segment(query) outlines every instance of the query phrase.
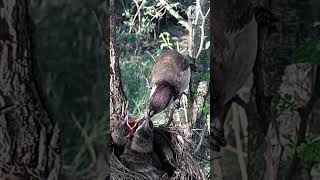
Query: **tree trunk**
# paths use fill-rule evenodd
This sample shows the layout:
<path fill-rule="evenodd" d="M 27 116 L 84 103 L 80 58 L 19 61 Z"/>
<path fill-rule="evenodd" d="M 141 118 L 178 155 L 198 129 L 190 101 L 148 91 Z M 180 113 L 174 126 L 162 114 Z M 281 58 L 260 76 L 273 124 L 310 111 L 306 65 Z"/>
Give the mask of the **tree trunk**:
<path fill-rule="evenodd" d="M 43 179 L 54 180 L 59 178 L 61 166 L 61 161 L 59 139 L 59 129 L 57 124 L 49 115 L 44 105 L 41 93 L 41 89 L 37 83 L 36 73 L 36 62 L 33 55 L 32 34 L 32 22 L 28 13 L 28 5 L 26 0 L 8 1 L 0 0 L 0 83 L 1 87 L 0 94 L 0 179 Z"/>
<path fill-rule="evenodd" d="M 120 71 L 119 61 L 117 53 L 116 38 L 116 24 L 115 19 L 116 21 L 116 16 L 114 6 L 114 0 L 111 0 L 110 3 L 111 11 L 110 16 L 111 19 L 110 24 L 111 22 L 110 31 L 110 114 L 116 114 L 120 112 L 121 112 L 121 105 L 125 103 L 126 99 L 122 88 L 121 76 Z"/>
<path fill-rule="evenodd" d="M 292 163 L 295 167 L 311 167 L 300 164 L 301 161 L 294 161 L 290 159 L 297 159 L 286 152 L 288 137 L 297 138 L 303 137 L 307 134 L 303 129 L 303 121 L 290 118 L 281 118 L 274 110 L 272 106 L 271 101 L 275 92 L 285 93 L 284 88 L 289 88 L 285 78 L 292 76 L 285 73 L 288 66 L 294 63 L 293 53 L 296 48 L 301 45 L 306 34 L 310 22 L 303 17 L 306 11 L 307 2 L 293 1 L 263 1 L 265 7 L 270 8 L 278 17 L 280 21 L 278 28 L 279 32 L 267 38 L 267 32 L 259 28 L 259 45 L 257 58 L 253 73 L 254 75 L 254 89 L 252 92 L 253 100 L 257 110 L 257 115 L 252 116 L 248 116 L 249 127 L 248 128 L 249 135 L 248 154 L 248 159 L 249 179 L 255 180 L 262 179 L 272 180 L 281 179 L 293 179 Z M 299 129 L 303 133 L 298 133 Z M 294 172 L 299 169 L 294 168 Z M 298 179 L 302 178 L 294 175 Z M 306 77 L 305 81 L 309 80 Z M 296 88 L 294 91 L 298 91 Z M 247 112 L 251 111 L 247 109 Z M 264 158 L 261 158 L 263 154 Z"/>
<path fill-rule="evenodd" d="M 111 137 L 111 133 L 120 118 L 123 110 L 122 105 L 126 104 L 126 99 L 122 87 L 120 72 L 119 60 L 117 55 L 116 38 L 116 26 L 115 1 L 111 0 L 109 5 L 110 9 L 110 12 L 106 18 L 110 18 L 110 26 L 105 29 L 105 31 L 110 31 L 110 33 L 106 33 L 105 36 L 110 39 L 107 40 L 107 45 L 110 45 L 108 49 L 110 48 L 109 54 L 110 60 L 110 67 L 109 71 L 111 76 L 107 76 L 110 80 L 109 91 L 110 89 L 110 103 L 109 101 L 110 108 L 109 112 L 110 118 L 107 136 L 108 150 L 110 149 Z M 110 169 L 114 167 L 110 166 L 111 157 L 110 156 L 111 152 L 107 152 L 107 156 L 108 168 L 107 166 L 108 175 L 107 179 L 110 179 Z M 109 23 L 106 23 L 108 27 Z"/>

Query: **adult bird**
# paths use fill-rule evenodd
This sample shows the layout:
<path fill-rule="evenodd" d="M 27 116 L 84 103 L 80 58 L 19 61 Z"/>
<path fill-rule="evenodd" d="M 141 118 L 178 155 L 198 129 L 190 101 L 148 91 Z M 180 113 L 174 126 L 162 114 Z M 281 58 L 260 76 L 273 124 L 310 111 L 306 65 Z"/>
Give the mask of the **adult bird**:
<path fill-rule="evenodd" d="M 212 149 L 216 151 L 220 151 L 220 146 L 225 146 L 226 142 L 224 138 L 223 124 L 232 100 L 236 95 L 237 92 L 247 80 L 251 73 L 256 59 L 258 43 L 258 24 L 264 25 L 272 22 L 275 18 L 269 11 L 264 8 L 253 5 L 249 0 L 215 0 L 213 3 L 212 23 L 213 22 L 212 32 L 213 38 L 213 47 L 211 52 L 211 56 L 213 59 L 211 68 L 213 72 L 211 93 L 210 93 L 214 100 L 213 112 L 214 116 L 210 135 L 212 138 L 210 139 Z"/>
<path fill-rule="evenodd" d="M 178 51 L 174 50 L 168 50 L 161 55 L 156 62 L 152 68 L 151 77 L 152 75 L 151 85 L 152 89 L 151 90 L 149 101 L 149 110 L 147 114 L 150 118 L 151 117 L 160 112 L 173 103 L 173 110 L 180 107 L 180 100 L 182 95 L 189 85 L 191 72 L 191 65 Z M 171 123 L 169 119 L 168 125 Z"/>

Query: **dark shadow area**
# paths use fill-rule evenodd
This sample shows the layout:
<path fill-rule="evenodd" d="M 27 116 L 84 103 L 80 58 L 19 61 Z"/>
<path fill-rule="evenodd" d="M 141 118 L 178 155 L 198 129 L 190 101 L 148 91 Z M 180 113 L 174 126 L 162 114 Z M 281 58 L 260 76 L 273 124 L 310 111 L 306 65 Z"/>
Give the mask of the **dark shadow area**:
<path fill-rule="evenodd" d="M 40 2 L 33 2 L 31 6 L 31 12 L 35 27 L 34 41 L 35 45 L 34 53 L 39 65 L 41 79 L 48 109 L 56 121 L 58 121 L 61 132 L 61 141 L 63 162 L 62 163 L 62 178 L 67 180 L 70 179 L 102 179 L 105 174 L 105 156 L 104 156 L 106 144 L 105 135 L 106 130 L 104 114 L 106 110 L 106 98 L 105 89 L 108 84 L 105 77 L 107 62 L 105 58 L 105 47 L 103 47 L 103 40 L 101 18 L 103 2 L 71 1 L 42 1 Z"/>

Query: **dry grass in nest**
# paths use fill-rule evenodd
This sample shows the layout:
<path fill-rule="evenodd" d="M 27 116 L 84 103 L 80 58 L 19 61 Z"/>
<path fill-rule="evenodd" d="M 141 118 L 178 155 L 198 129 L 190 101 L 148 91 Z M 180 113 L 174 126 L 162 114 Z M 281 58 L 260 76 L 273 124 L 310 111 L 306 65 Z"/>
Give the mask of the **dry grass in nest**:
<path fill-rule="evenodd" d="M 179 180 L 202 179 L 207 179 L 205 175 L 204 168 L 204 163 L 208 162 L 208 158 L 200 158 L 208 153 L 199 151 L 198 144 L 194 142 L 193 137 L 190 130 L 190 127 L 186 126 L 183 127 L 172 127 L 168 128 L 160 127 L 155 127 L 155 132 L 166 134 L 170 136 L 169 137 L 172 149 L 175 155 L 176 169 L 172 177 L 168 178 L 171 180 Z M 110 161 L 111 172 L 110 170 L 111 179 L 136 180 L 148 180 L 148 178 L 141 174 L 134 172 L 129 169 L 111 152 Z"/>

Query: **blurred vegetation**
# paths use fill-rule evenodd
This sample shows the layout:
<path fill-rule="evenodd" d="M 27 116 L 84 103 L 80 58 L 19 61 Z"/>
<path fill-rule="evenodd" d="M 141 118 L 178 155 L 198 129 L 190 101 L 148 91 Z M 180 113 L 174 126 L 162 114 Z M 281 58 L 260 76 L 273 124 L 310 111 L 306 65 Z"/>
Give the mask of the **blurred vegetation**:
<path fill-rule="evenodd" d="M 105 125 L 104 112 L 106 109 L 105 95 L 106 81 L 105 77 L 106 71 L 106 63 L 104 55 L 105 50 L 102 48 L 102 44 L 97 15 L 93 9 L 69 4 L 58 3 L 54 6 L 47 2 L 43 1 L 41 5 L 32 4 L 31 8 L 31 12 L 35 25 L 35 54 L 36 58 L 39 63 L 46 95 L 49 109 L 55 120 L 59 121 L 61 132 L 63 163 L 64 175 L 72 177 L 81 177 L 81 179 L 96 179 L 100 172 L 97 172 L 99 168 L 99 161 L 106 161 L 101 155 L 105 150 L 106 141 L 105 140 Z"/>
<path fill-rule="evenodd" d="M 104 56 L 105 50 L 102 45 L 102 37 L 97 15 L 97 9 L 90 5 L 91 1 L 82 1 L 72 0 L 64 1 L 56 0 L 52 1 L 46 0 L 32 1 L 31 12 L 35 25 L 35 56 L 39 63 L 49 109 L 54 118 L 60 122 L 64 173 L 68 177 L 64 179 L 99 179 L 99 167 L 105 168 L 99 162 L 105 160 L 102 155 L 105 151 L 105 136 L 106 128 L 104 114 L 107 106 L 105 89 L 108 84 L 105 78 L 107 64 Z M 130 112 L 133 117 L 140 117 L 146 109 L 149 96 L 149 86 L 151 69 L 156 59 L 165 49 L 176 49 L 187 57 L 187 50 L 188 34 L 185 28 L 165 9 L 166 5 L 163 0 L 143 0 L 143 6 L 138 5 L 132 1 L 116 1 L 117 19 L 117 44 L 120 59 L 121 75 L 126 96 L 128 96 Z M 194 4 L 194 1 L 183 0 L 185 1 L 171 1 L 169 5 L 186 19 L 186 8 Z M 186 121 L 187 115 L 187 98 L 184 97 L 182 108 L 176 115 L 175 119 L 182 123 Z M 156 123 L 164 123 L 168 112 L 159 114 L 155 119 Z M 210 43 L 206 42 L 203 54 L 209 54 Z M 210 104 L 203 108 L 203 112 L 209 113 Z M 208 72 L 201 80 L 206 81 L 210 80 Z M 204 58 L 203 61 L 208 65 L 209 60 Z M 137 8 L 141 9 L 137 15 Z"/>
<path fill-rule="evenodd" d="M 290 155 L 297 155 L 298 157 L 307 161 L 316 162 L 320 162 L 320 135 L 311 133 L 301 142 L 296 139 L 290 139 L 289 150 Z M 294 51 L 293 56 L 296 63 L 308 63 L 320 66 L 320 36 L 319 32 L 318 32 L 305 39 L 304 43 L 298 48 Z M 287 106 L 284 105 L 283 108 L 292 110 L 295 105 L 292 102 L 292 97 L 286 94 L 284 99 L 287 99 L 286 104 Z"/>
<path fill-rule="evenodd" d="M 308 38 L 304 41 L 306 42 L 294 52 L 294 56 L 296 63 L 311 63 L 319 65 L 320 63 L 320 37 L 316 37 L 317 38 Z"/>
<path fill-rule="evenodd" d="M 289 153 L 293 155 L 297 154 L 297 156 L 307 161 L 318 162 L 320 162 L 320 135 L 314 135 L 307 137 L 302 143 L 298 143 L 297 140 L 294 140 L 290 139 L 289 152 Z"/>
<path fill-rule="evenodd" d="M 168 49 L 176 49 L 187 58 L 186 41 L 180 40 L 187 37 L 187 33 L 166 10 L 164 1 L 158 0 L 152 1 L 143 1 L 142 5 L 137 6 L 131 1 L 123 1 L 118 5 L 122 8 L 119 12 L 117 26 L 117 45 L 120 51 L 119 51 L 121 74 L 125 93 L 128 97 L 130 113 L 134 117 L 138 117 L 142 116 L 146 109 L 150 91 L 149 88 L 151 70 L 156 58 Z M 178 12 L 181 13 L 182 9 L 182 5 L 178 2 L 174 2 L 172 1 L 170 5 Z M 154 123 L 163 123 L 165 114 L 161 113 L 155 117 Z M 181 118 L 185 118 L 184 112 L 180 111 Z M 167 29 L 170 25 L 173 29 Z M 172 31 L 175 27 L 175 32 Z M 139 12 L 136 11 L 140 8 Z"/>
<path fill-rule="evenodd" d="M 150 90 L 151 74 L 152 67 L 158 57 L 165 51 L 169 49 L 175 49 L 191 62 L 190 53 L 188 50 L 189 41 L 193 41 L 192 53 L 196 54 L 200 46 L 201 33 L 199 26 L 202 19 L 200 17 L 197 23 L 194 19 L 191 26 L 194 26 L 193 40 L 190 40 L 189 32 L 186 28 L 168 9 L 171 9 L 188 23 L 187 9 L 190 7 L 194 8 L 195 0 L 172 0 L 168 1 L 160 0 L 143 0 L 135 1 L 125 0 L 115 1 L 117 9 L 116 22 L 117 23 L 116 40 L 118 51 L 122 83 L 127 100 L 129 101 L 129 111 L 131 116 L 135 118 L 140 118 L 146 111 L 148 104 Z M 200 76 L 194 83 L 195 95 L 200 97 L 207 96 L 207 90 L 200 89 L 197 93 L 199 82 L 203 81 L 207 82 L 210 80 L 209 65 L 209 53 L 210 43 L 208 38 L 204 40 L 203 48 L 200 52 L 201 56 L 198 60 L 197 65 L 200 65 L 196 74 Z M 184 125 L 192 119 L 188 115 L 191 102 L 189 102 L 186 96 L 183 96 L 181 108 L 174 113 L 174 123 L 178 125 Z M 157 125 L 166 123 L 169 117 L 169 107 L 164 112 L 160 113 L 153 118 L 153 122 Z M 205 169 L 205 175 L 209 178 L 210 167 L 207 155 L 208 148 L 205 148 L 200 165 Z M 205 125 L 209 120 L 210 106 L 209 101 L 205 99 L 204 107 L 200 107 L 199 111 L 203 112 L 204 116 L 203 120 Z M 192 132 L 192 136 L 196 139 L 200 135 L 202 131 Z M 209 36 L 209 27 L 205 26 L 205 36 Z M 202 11 L 206 12 L 208 7 L 202 7 Z M 205 128 L 203 126 L 198 128 Z"/>

